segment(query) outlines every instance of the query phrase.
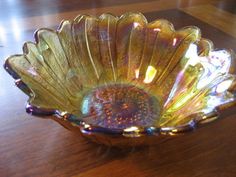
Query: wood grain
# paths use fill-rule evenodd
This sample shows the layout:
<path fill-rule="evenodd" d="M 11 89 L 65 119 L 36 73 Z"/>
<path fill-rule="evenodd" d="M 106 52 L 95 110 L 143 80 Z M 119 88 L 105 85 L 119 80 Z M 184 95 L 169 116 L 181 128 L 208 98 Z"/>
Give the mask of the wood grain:
<path fill-rule="evenodd" d="M 228 11 L 229 13 L 236 14 L 236 1 L 234 0 L 228 0 L 227 2 L 223 1 L 221 1 L 213 3 L 216 7 L 225 11 Z"/>
<path fill-rule="evenodd" d="M 73 19 L 79 14 L 101 15 L 102 13 L 106 13 L 110 12 L 116 15 L 120 15 L 126 12 L 131 11 L 138 11 L 143 13 L 147 12 L 158 11 L 176 8 L 182 8 L 192 6 L 205 4 L 211 2 L 217 2 L 217 0 L 208 0 L 207 2 L 204 0 L 192 0 L 190 3 L 189 0 L 183 0 L 179 1 L 173 0 L 157 0 L 153 1 L 138 2 L 134 4 L 127 0 L 126 4 L 120 3 L 116 5 L 111 5 L 108 1 L 104 1 L 104 4 L 94 8 L 91 5 L 87 7 L 87 5 L 80 7 L 78 4 L 79 9 L 74 8 L 68 11 L 61 10 L 61 12 L 57 13 L 52 10 L 50 14 L 46 12 L 42 14 L 35 12 L 34 15 L 24 15 L 28 13 L 27 12 L 24 14 L 24 11 L 19 14 L 23 14 L 18 16 L 16 20 L 14 16 L 12 18 L 11 16 L 6 18 L 6 14 L 4 11 L 0 11 L 0 20 L 2 19 L 1 26 L 10 26 L 14 27 L 15 22 L 17 27 L 20 31 L 30 30 L 34 30 L 41 27 L 48 27 L 57 25 L 64 19 Z M 37 4 L 33 4 L 31 9 L 34 13 L 33 9 L 37 7 Z M 45 8 L 39 5 L 38 9 L 43 9 Z M 72 2 L 70 6 L 75 6 Z M 49 4 L 43 4 L 46 6 Z M 8 9 L 3 7 L 2 9 Z M 8 30 L 5 31 L 8 32 Z"/>
<path fill-rule="evenodd" d="M 224 31 L 209 24 L 200 19 L 190 15 L 184 12 L 180 9 L 172 9 L 170 10 L 161 11 L 155 12 L 149 12 L 145 13 L 145 16 L 149 19 L 147 20 L 152 21 L 158 18 L 164 18 L 172 22 L 176 30 L 186 26 L 196 26 L 200 28 L 201 29 L 202 37 L 210 39 L 214 43 L 214 47 L 217 49 L 221 49 L 223 48 L 236 50 L 236 40 L 229 34 L 222 32 Z M 232 22 L 230 24 L 233 26 Z M 180 19 L 178 20 L 175 19 Z"/>
<path fill-rule="evenodd" d="M 217 28 L 234 37 L 236 37 L 236 15 L 220 9 L 212 5 L 202 5 L 200 6 L 184 8 L 182 10 L 187 13 L 209 24 Z"/>
<path fill-rule="evenodd" d="M 55 122 L 48 119 L 44 120 L 26 114 L 24 108 L 27 97 L 18 89 L 14 86 L 13 81 L 0 66 L 0 177 L 57 177 L 80 176 L 86 177 L 97 176 L 103 177 L 112 176 L 117 177 L 124 176 L 183 177 L 236 177 L 236 136 L 235 132 L 236 120 L 236 115 L 228 116 L 186 135 L 159 142 L 158 146 L 140 147 L 125 149 L 111 148 L 89 142 L 78 134 L 73 133 L 65 129 Z M 36 28 L 44 26 L 51 27 L 56 27 L 61 19 L 73 19 L 78 13 L 99 14 L 109 11 L 117 15 L 127 11 L 140 11 L 144 12 L 149 21 L 159 18 L 165 18 L 171 21 L 176 29 L 190 25 L 196 25 L 201 29 L 203 37 L 211 38 L 217 48 L 231 48 L 236 51 L 235 25 L 236 21 L 234 13 L 218 5 L 223 3 L 225 7 L 232 5 L 232 0 L 176 0 L 124 1 L 120 0 L 114 1 L 99 0 L 99 1 L 66 0 L 51 1 L 43 0 L 39 2 L 27 0 L 18 1 L 1 0 L 0 5 L 0 65 L 2 66 L 6 56 L 16 53 L 21 53 L 21 46 L 24 41 L 33 40 L 33 32 Z"/>

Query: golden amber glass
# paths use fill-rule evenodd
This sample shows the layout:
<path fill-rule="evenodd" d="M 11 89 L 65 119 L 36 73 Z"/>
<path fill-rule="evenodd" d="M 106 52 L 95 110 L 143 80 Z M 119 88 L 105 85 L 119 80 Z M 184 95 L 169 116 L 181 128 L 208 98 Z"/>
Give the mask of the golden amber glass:
<path fill-rule="evenodd" d="M 192 129 L 198 124 L 216 119 L 218 115 L 217 109 L 234 105 L 235 98 L 234 94 L 235 76 L 234 52 L 226 50 L 214 50 L 212 42 L 206 39 L 201 38 L 201 33 L 199 29 L 193 26 L 185 27 L 176 31 L 171 23 L 166 20 L 159 19 L 149 23 L 141 13 L 127 13 L 119 17 L 108 14 L 103 14 L 99 17 L 84 15 L 79 15 L 72 21 L 63 21 L 57 31 L 41 28 L 35 34 L 35 42 L 25 42 L 23 49 L 23 54 L 10 56 L 6 61 L 5 68 L 17 81 L 17 86 L 29 95 L 28 113 L 41 113 L 45 115 L 56 114 L 61 117 L 53 119 L 63 123 L 70 122 L 81 130 L 86 136 L 96 136 L 97 141 L 107 144 L 116 144 L 111 140 L 104 141 L 105 135 L 112 135 L 136 138 L 147 135 L 174 134 Z"/>

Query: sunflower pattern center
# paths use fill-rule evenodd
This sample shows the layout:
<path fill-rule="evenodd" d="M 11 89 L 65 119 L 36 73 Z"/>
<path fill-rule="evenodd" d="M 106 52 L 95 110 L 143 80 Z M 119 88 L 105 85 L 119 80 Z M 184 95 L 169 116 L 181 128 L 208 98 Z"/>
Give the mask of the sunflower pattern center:
<path fill-rule="evenodd" d="M 132 126 L 150 126 L 158 119 L 160 112 L 160 108 L 158 100 L 153 97 L 143 90 L 134 86 L 128 85 L 116 84 L 114 85 L 106 86 L 95 89 L 87 96 L 85 97 L 82 108 L 88 111 L 81 110 L 83 113 L 87 114 L 92 117 L 89 123 L 99 126 L 109 128 L 114 128 L 121 129 L 126 128 Z"/>

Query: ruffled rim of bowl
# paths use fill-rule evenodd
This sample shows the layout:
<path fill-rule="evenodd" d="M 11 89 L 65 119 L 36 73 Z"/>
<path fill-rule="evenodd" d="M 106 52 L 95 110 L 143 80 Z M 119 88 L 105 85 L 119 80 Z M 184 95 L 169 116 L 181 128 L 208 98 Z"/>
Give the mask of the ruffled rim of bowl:
<path fill-rule="evenodd" d="M 7 72 L 15 79 L 15 85 L 26 94 L 29 96 L 28 103 L 26 107 L 26 112 L 33 115 L 38 116 L 55 116 L 59 119 L 61 119 L 64 121 L 68 121 L 74 126 L 78 126 L 82 133 L 88 134 L 99 133 L 111 135 L 121 135 L 127 137 L 138 137 L 146 135 L 174 135 L 186 133 L 194 130 L 198 127 L 205 124 L 213 121 L 217 119 L 231 108 L 236 106 L 236 93 L 235 95 L 236 87 L 236 82 L 235 80 L 227 90 L 234 95 L 233 101 L 228 102 L 215 107 L 215 109 L 211 112 L 206 114 L 202 112 L 195 113 L 190 115 L 190 120 L 188 123 L 181 125 L 169 127 L 156 127 L 152 126 L 146 127 L 137 127 L 135 126 L 123 129 L 112 129 L 90 125 L 85 122 L 81 119 L 79 119 L 73 115 L 65 112 L 61 112 L 57 110 L 40 108 L 36 106 L 30 104 L 30 100 L 32 99 L 34 94 L 32 90 L 22 81 L 20 77 L 11 67 L 8 60 L 9 59 L 16 56 L 22 55 L 22 54 L 16 54 L 8 57 L 4 63 L 4 67 Z M 62 20 L 57 29 L 55 30 L 48 28 L 43 28 L 37 29 L 34 33 L 34 38 L 36 45 L 38 42 L 38 35 L 37 35 L 40 30 L 45 30 L 50 31 L 54 33 L 58 33 L 60 31 L 63 24 L 66 20 Z M 146 24 L 154 23 L 157 20 L 165 20 L 173 31 L 178 31 L 187 28 L 193 28 L 198 29 L 201 35 L 201 30 L 195 26 L 186 26 L 177 30 L 175 30 L 174 25 L 169 21 L 165 19 L 157 19 Z M 209 44 L 208 52 L 211 51 L 216 51 L 220 49 L 214 49 L 213 43 L 210 39 L 200 38 L 206 40 Z M 30 41 L 28 41 L 23 44 L 23 56 L 28 53 L 26 45 L 29 43 L 35 43 Z M 134 12 L 129 12 L 124 14 L 119 17 L 114 15 L 110 13 L 105 13 L 96 18 L 99 18 L 103 15 L 108 14 L 118 18 L 119 19 L 123 18 L 126 15 Z M 221 49 L 227 51 L 234 59 L 235 54 L 233 50 Z M 146 20 L 146 17 L 141 13 L 135 12 L 137 14 L 142 15 Z M 78 15 L 73 21 L 77 19 L 77 18 L 82 15 Z M 91 17 L 91 15 L 86 15 Z"/>

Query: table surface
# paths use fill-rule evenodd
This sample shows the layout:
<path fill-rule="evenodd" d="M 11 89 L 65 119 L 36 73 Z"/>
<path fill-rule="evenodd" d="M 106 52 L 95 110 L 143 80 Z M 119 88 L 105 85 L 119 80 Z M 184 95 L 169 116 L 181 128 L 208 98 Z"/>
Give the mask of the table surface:
<path fill-rule="evenodd" d="M 40 176 L 90 176 L 128 176 L 193 177 L 199 177 L 203 176 L 210 177 L 231 177 L 236 176 L 236 115 L 228 116 L 186 135 L 162 142 L 155 146 L 124 149 L 112 148 L 92 143 L 80 136 L 65 129 L 52 120 L 45 120 L 27 115 L 24 108 L 27 97 L 18 89 L 14 86 L 12 78 L 0 66 L 0 177 L 11 176 L 29 177 Z M 138 11 L 143 12 L 149 21 L 159 18 L 165 18 L 172 22 L 176 29 L 190 25 L 198 26 L 202 31 L 202 36 L 211 39 L 214 43 L 216 48 L 230 48 L 236 50 L 236 0 L 217 0 L 120 0 L 51 0 L 0 0 L 0 65 L 2 66 L 5 58 L 9 55 L 17 53 L 22 53 L 21 49 L 24 41 L 33 40 L 33 32 L 40 27 L 48 27 L 55 28 L 62 19 L 72 19 L 79 14 L 93 14 L 98 15 L 108 11 L 118 16 L 127 11 Z"/>

